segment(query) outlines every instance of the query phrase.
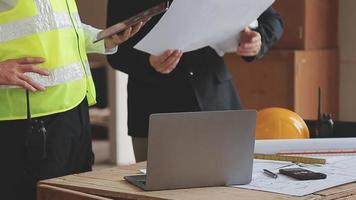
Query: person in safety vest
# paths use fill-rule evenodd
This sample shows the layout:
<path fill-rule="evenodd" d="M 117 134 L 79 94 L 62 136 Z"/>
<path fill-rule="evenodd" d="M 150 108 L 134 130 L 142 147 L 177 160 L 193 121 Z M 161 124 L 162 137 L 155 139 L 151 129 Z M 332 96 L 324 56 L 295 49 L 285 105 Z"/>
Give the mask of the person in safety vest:
<path fill-rule="evenodd" d="M 117 46 L 125 41 L 139 31 L 144 22 L 138 24 L 125 30 L 123 34 L 115 35 L 100 42 L 94 43 L 99 30 L 81 23 L 75 0 L 0 0 L 0 133 L 1 185 L 0 189 L 1 199 L 20 199 L 24 200 L 36 198 L 36 184 L 40 180 L 76 173 L 86 172 L 92 170 L 93 158 L 89 123 L 88 106 L 96 103 L 95 96 L 95 89 L 86 53 L 114 54 L 117 50 Z"/>

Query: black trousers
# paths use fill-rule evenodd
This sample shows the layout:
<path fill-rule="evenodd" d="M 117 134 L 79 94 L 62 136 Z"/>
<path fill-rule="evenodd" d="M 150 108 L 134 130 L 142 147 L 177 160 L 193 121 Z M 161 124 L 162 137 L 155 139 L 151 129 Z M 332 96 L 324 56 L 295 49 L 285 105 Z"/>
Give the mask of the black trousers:
<path fill-rule="evenodd" d="M 38 181 L 51 178 L 72 174 L 86 172 L 91 170 L 94 159 L 92 151 L 89 117 L 87 101 L 85 99 L 82 103 L 72 110 L 62 113 L 39 118 L 44 121 L 45 127 L 47 130 L 47 141 L 46 143 L 47 155 L 46 159 L 39 161 L 30 161 L 27 157 L 25 144 L 27 129 L 27 124 L 25 120 L 9 121 L 0 121 L 0 156 L 1 161 L 0 168 L 0 179 L 1 185 L 0 189 L 1 199 L 14 200 L 28 200 L 36 199 L 36 185 Z"/>

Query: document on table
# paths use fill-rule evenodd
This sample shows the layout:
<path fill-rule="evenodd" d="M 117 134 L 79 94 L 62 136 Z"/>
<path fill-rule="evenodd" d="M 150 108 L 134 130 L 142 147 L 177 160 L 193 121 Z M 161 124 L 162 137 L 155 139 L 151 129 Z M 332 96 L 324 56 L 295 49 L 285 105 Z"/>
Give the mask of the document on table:
<path fill-rule="evenodd" d="M 260 160 L 254 159 L 252 182 L 246 185 L 232 186 L 231 187 L 263 191 L 276 193 L 295 196 L 304 196 L 326 189 L 356 181 L 356 160 L 356 156 L 337 156 L 333 157 L 319 157 L 327 160 L 327 165 L 319 165 L 301 164 L 299 165 L 288 162 L 278 161 Z M 302 168 L 317 172 L 323 173 L 327 175 L 327 179 L 320 180 L 300 181 L 277 173 L 282 168 Z M 263 169 L 267 169 L 272 172 L 278 174 L 278 178 L 276 179 L 270 177 L 264 174 Z M 141 169 L 140 172 L 146 175 L 146 169 Z"/>
<path fill-rule="evenodd" d="M 283 194 L 297 196 L 302 196 L 314 193 L 319 191 L 337 186 L 348 183 L 355 182 L 356 180 L 356 156 L 350 156 L 348 157 L 325 157 L 327 160 L 327 164 L 318 166 L 315 165 L 289 166 L 288 165 L 288 162 L 280 162 L 261 160 L 255 160 L 254 163 L 253 175 L 253 179 L 251 183 L 247 185 L 237 186 L 233 186 L 240 188 L 264 191 Z M 275 173 L 278 173 L 279 169 L 284 166 L 288 166 L 287 168 L 292 168 L 299 167 L 311 170 L 312 171 L 319 172 L 327 174 L 327 179 L 321 180 L 299 181 L 280 174 L 278 174 L 278 178 L 274 179 L 263 174 L 263 169 L 267 169 Z"/>
<path fill-rule="evenodd" d="M 185 52 L 196 50 L 208 46 L 216 47 L 221 43 L 230 42 L 237 47 L 238 36 L 241 31 L 255 21 L 275 0 L 186 0 L 174 0 L 169 9 L 154 28 L 134 47 L 137 49 L 152 54 L 157 55 L 168 49 L 179 49 Z"/>

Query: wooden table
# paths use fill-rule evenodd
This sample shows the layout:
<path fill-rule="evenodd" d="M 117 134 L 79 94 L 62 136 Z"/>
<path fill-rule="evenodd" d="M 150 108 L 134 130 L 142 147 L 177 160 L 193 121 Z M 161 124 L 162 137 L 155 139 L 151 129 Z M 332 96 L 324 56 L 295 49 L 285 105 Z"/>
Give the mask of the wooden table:
<path fill-rule="evenodd" d="M 173 200 L 201 200 L 205 199 L 220 200 L 232 200 L 236 199 L 249 200 L 277 200 L 319 200 L 317 199 L 337 200 L 356 199 L 356 183 L 349 184 L 326 190 L 310 195 L 302 197 L 296 197 L 265 192 L 242 189 L 237 188 L 219 187 L 188 189 L 149 192 L 145 192 L 126 182 L 123 178 L 124 176 L 138 174 L 138 169 L 145 169 L 145 162 L 127 167 L 113 168 L 97 171 L 51 179 L 40 182 L 38 186 L 38 200 L 107 200 L 111 199 L 126 200 L 164 200 L 168 199 Z"/>

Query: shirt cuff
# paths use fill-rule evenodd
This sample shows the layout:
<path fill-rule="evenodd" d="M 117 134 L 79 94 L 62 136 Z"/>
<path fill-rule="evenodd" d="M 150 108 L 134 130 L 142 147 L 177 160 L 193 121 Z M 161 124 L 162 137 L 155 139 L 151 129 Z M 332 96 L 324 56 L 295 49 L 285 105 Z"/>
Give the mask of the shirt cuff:
<path fill-rule="evenodd" d="M 118 49 L 118 46 L 117 46 L 113 48 L 106 48 L 105 45 L 105 39 L 102 40 L 94 44 L 94 41 L 95 41 L 97 37 L 95 35 L 95 39 L 93 40 L 92 39 L 93 48 L 94 46 L 94 51 L 92 52 L 87 51 L 89 52 L 87 53 L 98 53 L 106 55 L 111 55 L 117 53 Z"/>
<path fill-rule="evenodd" d="M 104 40 L 94 43 L 95 40 L 96 42 L 97 36 L 101 30 L 88 25 L 83 24 L 84 34 L 85 34 L 86 48 L 87 53 L 95 53 L 104 54 L 108 55 L 113 54 L 117 52 L 118 48 L 117 45 L 115 48 L 107 49 L 105 46 L 105 42 Z"/>
<path fill-rule="evenodd" d="M 115 47 L 110 49 L 106 48 L 105 47 L 105 51 L 104 54 L 107 55 L 111 55 L 117 53 L 118 49 L 118 46 Z"/>

